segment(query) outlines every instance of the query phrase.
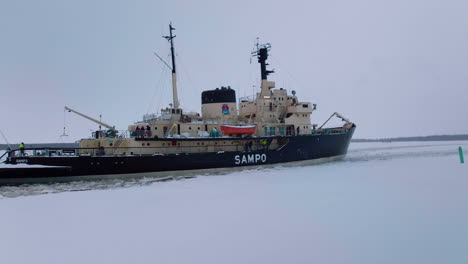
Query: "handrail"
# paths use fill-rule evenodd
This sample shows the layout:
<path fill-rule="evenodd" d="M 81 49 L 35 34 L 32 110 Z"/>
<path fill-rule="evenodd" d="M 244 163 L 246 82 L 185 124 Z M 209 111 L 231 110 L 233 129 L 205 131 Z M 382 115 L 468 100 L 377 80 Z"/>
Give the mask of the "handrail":
<path fill-rule="evenodd" d="M 24 148 L 25 156 L 42 157 L 47 157 L 52 155 L 50 154 L 61 150 L 61 156 L 84 156 L 88 155 L 97 156 L 110 156 L 133 155 L 152 155 L 160 153 L 166 155 L 189 153 L 192 153 L 191 150 L 195 150 L 212 148 L 214 153 L 223 150 L 235 147 L 235 151 L 245 151 L 245 144 L 239 144 L 235 145 L 229 144 L 223 144 L 221 145 L 208 145 L 186 146 L 159 146 L 155 147 L 149 146 L 127 147 L 83 148 L 77 147 L 79 148 Z M 256 150 L 263 150 L 264 146 L 259 142 L 252 144 Z M 16 157 L 23 157 L 23 155 L 17 153 L 21 151 L 21 149 L 14 149 L 10 152 Z M 124 152 L 124 153 L 115 154 L 116 149 L 125 150 L 129 149 L 134 151 L 128 153 Z M 27 151 L 44 151 L 43 155 L 28 154 Z M 168 150 L 166 149 L 179 150 L 178 152 L 163 153 L 161 150 Z M 141 151 L 154 149 L 154 152 L 142 154 Z M 271 147 L 270 150 L 275 150 L 281 145 L 274 144 L 278 147 Z M 90 153 L 82 153 L 87 150 Z M 109 152 L 106 154 L 106 149 Z M 252 141 L 256 141 L 253 138 Z M 137 153 L 139 149 L 140 153 Z M 63 153 L 69 153 L 64 155 Z"/>

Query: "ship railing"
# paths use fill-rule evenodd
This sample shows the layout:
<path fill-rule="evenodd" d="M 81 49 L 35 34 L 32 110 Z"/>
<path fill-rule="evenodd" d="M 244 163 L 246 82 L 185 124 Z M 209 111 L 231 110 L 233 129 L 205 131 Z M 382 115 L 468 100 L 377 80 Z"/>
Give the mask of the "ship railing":
<path fill-rule="evenodd" d="M 127 130 L 118 130 L 118 132 L 116 138 L 129 138 L 130 132 Z"/>
<path fill-rule="evenodd" d="M 129 138 L 130 136 L 130 131 L 126 130 L 106 130 L 104 131 L 94 131 L 91 136 L 87 139 L 107 138 Z"/>
<path fill-rule="evenodd" d="M 252 96 L 247 96 L 241 97 L 238 99 L 240 103 L 241 102 L 249 102 L 254 101 L 256 100 L 256 96 L 254 95 L 250 95 Z"/>
<path fill-rule="evenodd" d="M 173 145 L 169 142 L 169 146 L 159 147 L 146 146 L 136 147 L 118 147 L 84 148 L 35 148 L 15 149 L 5 153 L 10 157 L 66 157 L 89 156 L 115 156 L 166 155 L 172 155 L 200 153 L 237 152 L 247 152 L 267 150 L 276 150 L 281 146 L 277 143 L 273 143 L 270 145 L 265 145 L 252 139 L 253 143 L 249 146 L 248 144 L 238 144 L 234 145 L 230 144 L 224 144 L 213 146 L 202 145 L 198 146 L 183 146 Z"/>
<path fill-rule="evenodd" d="M 332 135 L 343 134 L 347 133 L 349 129 L 345 127 L 336 127 L 334 128 L 324 128 L 320 129 L 312 130 L 312 134 L 315 135 Z"/>

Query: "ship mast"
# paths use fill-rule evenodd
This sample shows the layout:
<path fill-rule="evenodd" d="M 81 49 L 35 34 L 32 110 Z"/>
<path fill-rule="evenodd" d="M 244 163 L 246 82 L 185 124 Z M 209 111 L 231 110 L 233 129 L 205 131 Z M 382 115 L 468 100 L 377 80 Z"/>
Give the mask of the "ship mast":
<path fill-rule="evenodd" d="M 173 99 L 173 108 L 178 109 L 179 109 L 179 101 L 177 91 L 177 85 L 176 70 L 175 59 L 174 46 L 173 39 L 177 36 L 173 36 L 172 31 L 176 29 L 174 28 L 173 28 L 171 22 L 169 25 L 170 36 L 162 36 L 168 40 L 171 46 L 171 50 L 172 68 L 172 79 Z"/>
<path fill-rule="evenodd" d="M 271 46 L 268 42 L 267 44 L 260 45 L 260 46 L 257 51 L 257 55 L 258 61 L 261 65 L 261 80 L 267 80 L 267 76 L 271 73 L 275 73 L 274 72 L 273 70 L 267 70 L 266 67 L 269 64 L 265 62 L 268 58 L 268 52 L 271 48 Z"/>
<path fill-rule="evenodd" d="M 271 81 L 268 81 L 267 76 L 275 71 L 271 70 L 267 70 L 266 66 L 269 65 L 266 61 L 268 58 L 268 53 L 271 48 L 271 46 L 269 43 L 260 45 L 257 42 L 257 50 L 253 52 L 252 53 L 253 56 L 257 56 L 258 60 L 258 63 L 260 63 L 261 69 L 261 96 L 264 98 L 270 95 L 270 89 L 275 87 L 275 83 Z"/>

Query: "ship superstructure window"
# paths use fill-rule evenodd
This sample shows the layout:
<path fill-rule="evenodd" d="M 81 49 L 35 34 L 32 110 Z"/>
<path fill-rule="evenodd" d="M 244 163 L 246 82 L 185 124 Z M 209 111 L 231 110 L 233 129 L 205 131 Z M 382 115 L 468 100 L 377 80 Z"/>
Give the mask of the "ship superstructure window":
<path fill-rule="evenodd" d="M 284 127 L 279 127 L 278 130 L 279 130 L 279 134 L 280 136 L 284 136 Z"/>
<path fill-rule="evenodd" d="M 276 127 L 270 127 L 270 135 L 273 136 L 276 134 Z"/>

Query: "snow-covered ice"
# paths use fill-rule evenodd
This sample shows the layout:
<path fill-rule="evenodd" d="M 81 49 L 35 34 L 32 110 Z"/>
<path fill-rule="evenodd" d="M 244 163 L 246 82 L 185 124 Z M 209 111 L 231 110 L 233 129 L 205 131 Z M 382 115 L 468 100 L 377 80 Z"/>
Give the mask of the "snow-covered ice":
<path fill-rule="evenodd" d="M 149 180 L 114 181 L 95 183 L 76 183 L 14 187 L 0 187 L 0 231 L 0 263 L 241 263 L 468 263 L 468 164 L 460 164 L 457 149 L 459 145 L 468 150 L 468 142 L 414 142 L 410 143 L 354 143 L 344 161 L 312 166 L 279 166 L 218 173 L 212 176 L 200 175 L 195 178 L 176 181 L 156 182 Z"/>

